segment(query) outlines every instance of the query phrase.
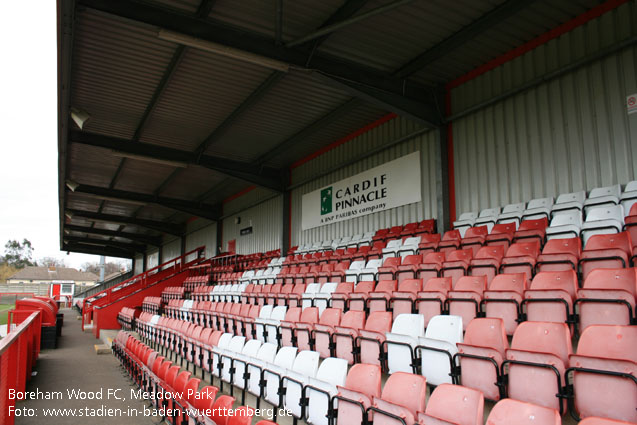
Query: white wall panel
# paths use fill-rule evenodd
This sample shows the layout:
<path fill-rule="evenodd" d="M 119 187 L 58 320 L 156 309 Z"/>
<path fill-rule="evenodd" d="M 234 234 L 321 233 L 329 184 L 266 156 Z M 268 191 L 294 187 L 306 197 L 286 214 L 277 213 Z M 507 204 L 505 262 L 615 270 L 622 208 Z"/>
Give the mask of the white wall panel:
<path fill-rule="evenodd" d="M 144 256 L 140 254 L 141 255 L 136 255 L 134 261 L 134 269 L 133 271 L 134 275 L 140 274 L 144 272 L 143 267 L 143 258 Z"/>
<path fill-rule="evenodd" d="M 171 260 L 180 256 L 181 254 L 181 240 L 182 239 L 178 238 L 173 240 L 162 245 L 161 250 L 162 248 L 162 263 L 165 263 Z"/>
<path fill-rule="evenodd" d="M 281 243 L 283 208 L 283 196 L 278 196 L 272 199 L 264 201 L 253 207 L 229 216 L 223 220 L 223 246 L 225 251 L 229 240 L 236 240 L 236 253 L 241 254 L 248 254 L 258 252 L 264 252 L 281 248 Z M 262 196 L 255 190 L 238 199 L 244 207 L 250 204 L 250 198 L 258 203 Z M 240 236 L 240 230 L 251 226 L 254 233 L 244 236 Z M 241 218 L 240 224 L 234 224 L 237 217 Z M 224 204 L 224 215 L 228 207 Z M 232 204 L 228 208 L 233 208 Z"/>
<path fill-rule="evenodd" d="M 395 225 L 400 225 L 429 218 L 436 218 L 437 207 L 436 200 L 436 152 L 437 131 L 430 131 L 395 145 L 382 151 L 301 186 L 292 191 L 292 246 L 320 240 L 333 239 Z M 353 219 L 335 223 L 304 231 L 301 230 L 302 195 L 415 151 L 421 151 L 421 180 L 422 202 L 403 206 Z M 381 145 L 408 135 L 422 129 L 420 125 L 406 119 L 396 118 L 308 162 L 293 170 L 292 184 L 302 181 L 331 167 L 365 153 Z"/>
<path fill-rule="evenodd" d="M 159 257 L 159 250 L 155 250 L 147 254 L 147 258 L 146 256 L 147 264 L 147 270 L 149 270 L 158 266 L 160 264 L 158 263 Z"/>
<path fill-rule="evenodd" d="M 637 114 L 627 115 L 625 105 L 627 95 L 637 92 L 637 49 L 634 45 L 617 53 L 480 110 L 453 122 L 453 129 L 457 212 L 473 211 L 541 197 L 619 183 L 623 184 L 637 177 Z M 637 14 L 636 2 L 630 2 L 617 9 L 475 79 L 451 91 L 454 114 L 520 85 L 637 34 L 633 20 Z"/>
<path fill-rule="evenodd" d="M 201 246 L 205 246 L 205 258 L 210 258 L 216 255 L 216 230 L 217 224 L 214 222 L 191 232 L 186 235 L 186 244 L 185 242 L 186 253 Z M 186 262 L 193 260 L 195 256 L 190 256 L 186 258 Z"/>

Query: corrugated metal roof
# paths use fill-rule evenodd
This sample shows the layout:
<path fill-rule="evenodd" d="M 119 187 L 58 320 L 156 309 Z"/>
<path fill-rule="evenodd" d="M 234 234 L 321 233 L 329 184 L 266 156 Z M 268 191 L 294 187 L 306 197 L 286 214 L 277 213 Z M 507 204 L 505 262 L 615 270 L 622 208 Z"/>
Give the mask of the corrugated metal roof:
<path fill-rule="evenodd" d="M 201 195 L 205 193 L 227 178 L 223 175 L 207 168 L 196 166 L 190 166 L 185 169 L 180 169 L 178 174 L 168 183 L 161 193 L 162 196 L 177 198 L 192 199 L 199 199 Z"/>
<path fill-rule="evenodd" d="M 67 178 L 82 184 L 86 184 L 98 186 L 108 186 L 112 176 L 115 172 L 118 166 L 120 158 L 115 157 L 106 149 L 73 143 L 69 145 L 69 162 Z"/>
<path fill-rule="evenodd" d="M 172 166 L 144 161 L 127 158 L 125 163 L 116 182 L 115 189 L 135 192 L 149 194 L 153 193 L 160 183 L 172 173 L 174 169 Z"/>

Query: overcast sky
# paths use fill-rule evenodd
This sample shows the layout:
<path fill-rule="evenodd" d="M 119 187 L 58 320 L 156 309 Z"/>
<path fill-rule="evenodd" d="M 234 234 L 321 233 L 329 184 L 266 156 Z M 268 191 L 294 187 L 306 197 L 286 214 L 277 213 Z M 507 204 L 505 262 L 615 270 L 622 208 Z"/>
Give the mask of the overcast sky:
<path fill-rule="evenodd" d="M 0 17 L 0 45 L 2 56 L 0 71 L 0 125 L 2 137 L 0 144 L 0 254 L 4 254 L 4 244 L 10 239 L 29 239 L 35 248 L 34 259 L 49 256 L 64 259 L 67 265 L 77 268 L 86 262 L 99 262 L 98 256 L 60 252 L 59 247 L 57 152 L 57 125 L 56 2 L 52 0 L 35 0 L 34 2 L 22 1 L 3 1 Z"/>

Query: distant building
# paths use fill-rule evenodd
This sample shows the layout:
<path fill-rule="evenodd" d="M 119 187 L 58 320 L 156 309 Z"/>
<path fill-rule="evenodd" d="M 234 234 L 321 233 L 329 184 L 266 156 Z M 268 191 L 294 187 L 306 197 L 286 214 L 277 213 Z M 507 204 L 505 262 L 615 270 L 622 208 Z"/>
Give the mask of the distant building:
<path fill-rule="evenodd" d="M 6 280 L 8 285 L 23 284 L 42 284 L 50 285 L 51 289 L 51 296 L 60 295 L 71 295 L 80 288 L 95 285 L 99 277 L 92 273 L 79 271 L 73 268 L 57 267 L 49 267 L 45 266 L 41 267 L 29 266 L 20 270 Z"/>

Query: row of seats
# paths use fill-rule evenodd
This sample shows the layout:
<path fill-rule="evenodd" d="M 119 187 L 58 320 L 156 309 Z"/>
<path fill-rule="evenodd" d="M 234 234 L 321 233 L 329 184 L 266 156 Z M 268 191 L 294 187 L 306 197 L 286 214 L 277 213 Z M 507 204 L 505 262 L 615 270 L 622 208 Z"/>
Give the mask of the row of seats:
<path fill-rule="evenodd" d="M 188 271 L 189 275 L 185 279 L 183 283 L 186 292 L 192 292 L 197 286 L 208 285 L 213 277 L 213 274 L 220 274 L 232 271 L 232 267 L 228 266 L 224 266 L 216 267 L 214 271 L 210 264 L 199 265 L 191 266 Z"/>
<path fill-rule="evenodd" d="M 145 312 L 155 314 L 160 314 L 161 308 L 163 303 L 162 303 L 162 297 L 147 296 L 143 299 L 142 306 L 142 311 Z"/>
<path fill-rule="evenodd" d="M 161 418 L 173 424 L 182 424 L 191 422 L 202 423 L 209 421 L 217 425 L 251 425 L 255 410 L 247 406 L 240 407 L 230 413 L 235 401 L 234 397 L 226 395 L 218 395 L 219 389 L 211 385 L 200 388 L 201 380 L 195 377 L 188 371 L 181 371 L 180 367 L 167 360 L 149 347 L 126 332 L 119 332 L 113 343 L 113 352 L 124 366 L 136 385 L 145 391 L 157 394 L 169 393 L 177 397 L 169 397 L 159 400 L 151 400 L 156 408 L 173 414 L 169 417 Z M 272 421 L 262 420 L 255 425 L 277 425 Z"/>
<path fill-rule="evenodd" d="M 461 214 L 458 220 L 454 222 L 454 228 L 460 230 L 463 236 L 467 228 L 479 225 L 487 225 L 490 231 L 492 226 L 499 223 L 513 223 L 517 226 L 526 219 L 545 218 L 549 219 L 565 212 L 577 211 L 587 213 L 594 208 L 605 207 L 622 206 L 624 212 L 628 213 L 633 205 L 637 200 L 637 181 L 631 181 L 626 186 L 623 192 L 620 184 L 592 189 L 588 195 L 583 191 L 563 194 L 559 195 L 555 201 L 552 197 L 533 199 L 527 203 L 508 204 L 501 211 L 499 207 L 481 210 L 479 214 L 475 212 L 468 212 Z"/>
<path fill-rule="evenodd" d="M 172 286 L 164 288 L 161 294 L 161 299 L 163 303 L 168 303 L 169 300 L 179 299 L 183 298 L 186 291 L 186 288 L 182 286 Z"/>
<path fill-rule="evenodd" d="M 581 334 L 577 356 L 572 353 L 571 336 L 567 324 L 546 322 L 525 322 L 518 327 L 509 346 L 502 319 L 474 319 L 469 323 L 463 341 L 462 318 L 455 316 L 440 316 L 433 318 L 425 334 L 423 317 L 419 315 L 400 315 L 394 322 L 391 331 L 385 333 L 381 346 L 387 346 L 387 362 L 390 375 L 416 373 L 418 363 L 425 382 L 438 386 L 456 383 L 478 390 L 490 399 L 497 400 L 506 396 L 563 412 L 567 410 L 567 398 L 571 403 L 572 413 L 577 416 L 598 416 L 631 421 L 637 420 L 634 402 L 637 398 L 636 358 L 637 326 L 592 326 Z M 271 354 L 276 351 L 277 345 L 271 342 L 223 333 L 217 339 L 208 357 L 212 374 L 245 390 L 240 381 L 246 378 L 242 368 L 238 374 L 236 359 L 244 366 L 252 363 L 244 357 L 252 353 L 258 357 L 259 347 L 269 345 Z M 195 358 L 196 350 L 188 357 L 188 341 L 198 340 L 203 330 L 192 324 L 182 322 L 172 326 L 179 329 L 171 337 L 185 347 L 184 355 L 190 360 Z M 279 381 L 264 391 L 265 384 L 253 394 L 266 394 L 266 400 L 275 405 L 281 404 L 281 375 Z M 287 353 L 278 364 L 279 373 L 293 365 L 294 353 L 302 347 L 284 346 L 278 351 Z M 166 338 L 162 338 L 162 325 L 157 321 L 155 335 L 146 327 L 141 327 L 141 335 L 166 345 Z M 300 351 L 312 354 L 312 360 L 304 359 L 303 364 L 318 362 L 321 355 L 318 351 Z M 363 364 L 377 368 L 380 376 L 380 367 L 372 356 Z M 616 388 L 627 397 L 617 398 L 613 391 L 605 391 L 604 388 Z M 365 341 L 377 342 L 377 335 L 367 335 Z M 370 347 L 364 347 L 361 352 L 366 353 Z M 338 355 L 338 359 L 345 364 L 345 360 Z M 169 323 L 163 332 L 172 327 Z"/>
<path fill-rule="evenodd" d="M 117 320 L 121 327 L 126 330 L 133 330 L 135 325 L 135 321 L 141 312 L 138 308 L 123 307 L 117 316 Z"/>

